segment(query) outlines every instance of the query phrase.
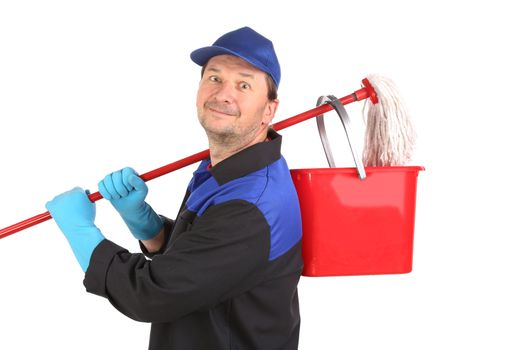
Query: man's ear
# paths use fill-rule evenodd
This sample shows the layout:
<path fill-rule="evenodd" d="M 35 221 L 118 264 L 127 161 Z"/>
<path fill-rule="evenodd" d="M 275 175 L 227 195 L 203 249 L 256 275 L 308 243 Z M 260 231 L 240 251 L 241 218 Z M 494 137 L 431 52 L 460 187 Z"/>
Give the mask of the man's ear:
<path fill-rule="evenodd" d="M 279 99 L 274 99 L 276 100 L 268 101 L 266 105 L 264 113 L 262 123 L 268 125 L 271 123 L 274 117 L 277 110 L 279 103 Z"/>

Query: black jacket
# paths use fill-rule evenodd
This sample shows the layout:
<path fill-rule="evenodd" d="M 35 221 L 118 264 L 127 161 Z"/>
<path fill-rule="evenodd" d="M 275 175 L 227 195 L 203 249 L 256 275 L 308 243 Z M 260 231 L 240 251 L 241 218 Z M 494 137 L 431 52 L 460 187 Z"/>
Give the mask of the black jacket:
<path fill-rule="evenodd" d="M 286 163 L 280 152 L 281 136 L 270 130 L 271 141 L 256 144 L 238 153 L 209 169 L 209 160 L 203 161 L 195 172 L 176 221 L 165 219 L 165 230 L 169 233 L 161 251 L 154 255 L 149 255 L 141 245 L 144 254 L 132 254 L 110 241 L 104 240 L 94 251 L 83 283 L 88 291 L 107 298 L 122 313 L 138 321 L 151 322 L 150 349 L 214 349 L 297 349 L 300 322 L 297 287 L 302 268 L 301 247 L 301 221 L 298 200 Z"/>

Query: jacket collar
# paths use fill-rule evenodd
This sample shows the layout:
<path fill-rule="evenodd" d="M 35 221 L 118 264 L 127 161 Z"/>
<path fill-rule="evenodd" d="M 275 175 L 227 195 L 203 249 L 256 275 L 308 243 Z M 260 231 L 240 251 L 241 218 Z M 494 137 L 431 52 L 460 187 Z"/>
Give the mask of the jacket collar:
<path fill-rule="evenodd" d="M 225 159 L 210 169 L 211 173 L 220 186 L 228 182 L 246 175 L 255 171 L 259 170 L 280 159 L 281 155 L 281 148 L 282 136 L 272 129 L 269 129 L 268 135 L 269 141 L 257 143 Z"/>

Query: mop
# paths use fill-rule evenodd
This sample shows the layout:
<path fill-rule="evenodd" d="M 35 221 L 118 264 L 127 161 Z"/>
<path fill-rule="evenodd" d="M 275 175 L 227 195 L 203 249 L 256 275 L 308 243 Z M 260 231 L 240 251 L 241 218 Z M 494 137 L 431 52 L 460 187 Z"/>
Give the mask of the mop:
<path fill-rule="evenodd" d="M 368 106 L 368 112 L 365 121 L 366 128 L 365 133 L 365 139 L 363 151 L 363 162 L 365 167 L 368 166 L 376 167 L 383 166 L 402 166 L 407 164 L 411 160 L 415 142 L 416 136 L 408 111 L 395 85 L 391 79 L 377 75 L 369 75 L 367 78 L 370 83 L 377 94 L 378 102 L 370 104 L 367 99 L 363 108 L 363 117 L 366 106 Z"/>
<path fill-rule="evenodd" d="M 364 150 L 364 166 L 388 166 L 401 165 L 410 159 L 415 137 L 407 112 L 395 87 L 389 79 L 375 75 L 372 75 L 362 80 L 364 87 L 338 100 L 342 105 L 363 100 L 370 100 L 368 112 L 366 139 Z M 209 150 L 205 150 L 143 174 L 139 176 L 146 182 L 209 157 Z M 277 131 L 327 112 L 334 108 L 329 104 L 323 104 L 315 108 L 272 125 L 273 129 Z M 35 225 L 51 219 L 50 212 L 45 212 L 0 230 L 0 239 Z M 101 199 L 102 195 L 98 192 L 89 194 L 89 199 L 93 202 Z"/>

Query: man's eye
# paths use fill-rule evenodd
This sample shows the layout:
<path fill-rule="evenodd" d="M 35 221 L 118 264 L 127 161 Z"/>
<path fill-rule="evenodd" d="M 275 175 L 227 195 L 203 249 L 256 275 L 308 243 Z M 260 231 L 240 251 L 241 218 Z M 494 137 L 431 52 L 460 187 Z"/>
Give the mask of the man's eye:
<path fill-rule="evenodd" d="M 220 79 L 216 76 L 211 76 L 210 75 L 209 80 L 213 82 L 218 82 L 219 80 Z"/>
<path fill-rule="evenodd" d="M 250 85 L 248 83 L 244 82 L 240 84 L 240 88 L 243 89 L 250 89 Z"/>

